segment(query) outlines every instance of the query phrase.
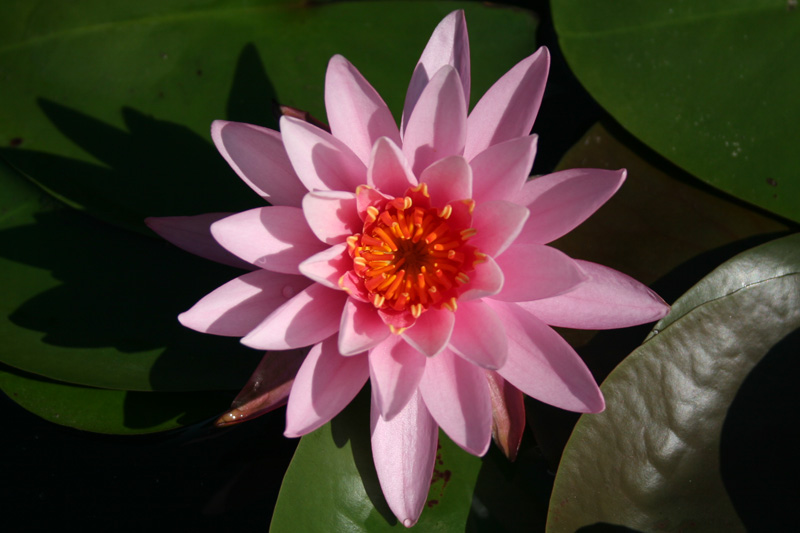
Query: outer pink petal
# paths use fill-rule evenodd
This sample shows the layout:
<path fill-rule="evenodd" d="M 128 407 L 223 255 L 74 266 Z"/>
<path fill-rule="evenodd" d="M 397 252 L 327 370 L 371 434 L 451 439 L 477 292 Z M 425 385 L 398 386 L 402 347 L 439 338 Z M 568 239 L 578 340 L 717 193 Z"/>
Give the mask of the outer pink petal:
<path fill-rule="evenodd" d="M 347 297 L 346 292 L 333 290 L 318 284 L 313 284 L 299 293 L 272 313 L 245 337 L 240 341 L 245 345 L 253 348 L 269 350 L 281 350 L 304 347 L 318 342 L 332 335 L 338 330 L 342 310 Z"/>
<path fill-rule="evenodd" d="M 402 334 L 403 338 L 413 347 L 427 356 L 434 356 L 445 348 L 451 336 L 455 321 L 454 313 L 445 309 L 439 309 L 431 308 L 424 312 L 409 329 Z"/>
<path fill-rule="evenodd" d="M 352 259 L 346 251 L 346 244 L 342 243 L 333 246 L 316 254 L 302 262 L 299 266 L 300 272 L 305 276 L 327 287 L 337 290 L 342 290 L 338 282 L 353 266 Z"/>
<path fill-rule="evenodd" d="M 348 236 L 361 231 L 363 223 L 358 215 L 355 194 L 351 192 L 333 191 L 315 191 L 305 195 L 302 202 L 303 212 L 307 222 L 314 234 L 323 242 L 327 244 L 337 244 L 345 241 Z"/>
<path fill-rule="evenodd" d="M 488 302 L 504 322 L 509 341 L 509 351 L 506 363 L 498 372 L 501 376 L 526 394 L 551 405 L 568 410 L 580 412 L 601 412 L 604 408 L 604 401 L 601 392 L 589 370 L 575 351 L 555 332 L 534 316 L 516 305 L 496 302 Z"/>
<path fill-rule="evenodd" d="M 284 143 L 290 160 L 300 180 L 309 191 L 324 190 L 354 191 L 357 186 L 366 183 L 366 167 L 361 160 L 345 143 L 319 128 L 307 122 L 293 118 L 284 116 L 279 120 Z"/>
<path fill-rule="evenodd" d="M 369 352 L 370 374 L 370 379 L 374 401 L 385 420 L 390 420 L 400 412 L 407 404 L 416 391 L 425 368 L 427 358 L 396 335 L 392 336 L 379 344 Z"/>
<path fill-rule="evenodd" d="M 497 369 L 503 366 L 506 360 L 508 348 L 507 341 L 502 323 L 494 311 L 485 303 L 481 301 L 459 301 L 455 324 L 449 345 L 450 349 L 470 362 L 487 369 Z"/>
<path fill-rule="evenodd" d="M 424 90 L 409 119 L 403 142 L 403 150 L 415 175 L 420 176 L 422 171 L 437 160 L 453 155 L 462 155 L 466 132 L 466 105 L 460 80 L 457 72 L 451 66 L 443 66 L 433 77 Z"/>
<path fill-rule="evenodd" d="M 470 160 L 491 146 L 518 137 L 527 136 L 531 130 L 538 111 L 545 88 L 550 61 L 549 51 L 542 46 L 536 53 L 521 61 L 494 84 L 475 106 L 468 119 L 468 130 L 464 156 Z"/>
<path fill-rule="evenodd" d="M 484 371 L 447 350 L 428 360 L 419 388 L 424 402 L 434 419 L 453 441 L 469 453 L 480 456 L 487 451 L 491 438 L 492 416 L 491 401 L 488 385 Z"/>
<path fill-rule="evenodd" d="M 477 203 L 473 215 L 473 226 L 477 231 L 476 235 L 471 239 L 470 244 L 475 246 L 483 253 L 496 257 L 504 252 L 508 247 L 518 236 L 530 214 L 527 209 L 514 203 L 502 200 Z"/>
<path fill-rule="evenodd" d="M 445 65 L 449 65 L 455 68 L 459 75 L 462 85 L 465 102 L 469 102 L 470 92 L 470 62 L 469 43 L 466 22 L 463 9 L 449 13 L 436 27 L 412 75 L 406 96 L 402 119 L 402 129 L 404 133 L 413 110 L 423 91 L 436 72 Z"/>
<path fill-rule="evenodd" d="M 253 209 L 233 215 L 218 221 L 211 226 L 211 234 L 222 246 L 242 259 L 262 268 L 276 272 L 299 274 L 298 265 L 308 257 L 327 247 L 314 236 L 308 225 L 301 209 L 287 206 L 274 206 Z"/>
<path fill-rule="evenodd" d="M 625 180 L 626 174 L 625 169 L 614 171 L 595 169 L 569 169 L 534 179 L 525 184 L 520 195 L 515 201 L 528 207 L 532 213 L 517 241 L 544 244 L 550 242 L 566 234 L 584 221 L 609 199 L 619 188 Z"/>
<path fill-rule="evenodd" d="M 475 270 L 469 273 L 470 281 L 464 285 L 463 290 L 459 297 L 459 301 L 465 301 L 472 300 L 494 295 L 500 292 L 504 284 L 504 276 L 502 271 L 493 258 L 487 256 L 485 261 L 475 266 Z"/>
<path fill-rule="evenodd" d="M 669 311 L 669 306 L 654 292 L 629 276 L 604 266 L 584 261 L 577 260 L 579 267 L 589 276 L 588 280 L 569 292 L 550 298 L 520 303 L 521 307 L 535 315 L 546 323 L 554 326 L 581 329 L 614 329 L 652 322 L 664 317 Z"/>
<path fill-rule="evenodd" d="M 374 463 L 382 491 L 391 510 L 405 527 L 411 527 L 417 522 L 426 501 L 432 477 L 438 440 L 438 428 L 421 399 L 419 393 L 415 393 L 403 409 L 390 421 L 383 419 L 373 397 L 371 412 L 371 438 Z"/>
<path fill-rule="evenodd" d="M 505 275 L 505 282 L 503 288 L 493 299 L 516 302 L 547 298 L 568 292 L 588 279 L 576 262 L 565 254 L 553 248 L 542 245 L 525 244 L 521 245 L 515 244 L 496 260 Z"/>
<path fill-rule="evenodd" d="M 339 354 L 335 337 L 330 337 L 312 348 L 297 373 L 290 393 L 287 407 L 285 437 L 299 437 L 320 427 L 329 421 L 348 405 L 365 384 L 369 376 L 366 354 L 355 357 L 345 357 Z"/>
<path fill-rule="evenodd" d="M 451 156 L 435 162 L 424 170 L 421 175 L 420 182 L 426 184 L 431 200 L 431 204 L 436 207 L 442 207 L 451 202 L 464 199 L 469 199 L 473 198 L 472 183 L 472 171 L 470 166 L 462 156 Z"/>
<path fill-rule="evenodd" d="M 211 234 L 210 226 L 216 222 L 231 215 L 231 213 L 211 213 L 194 216 L 152 217 L 145 219 L 146 225 L 157 234 L 174 245 L 186 251 L 207 259 L 231 266 L 251 270 L 255 267 L 251 264 L 240 259 L 220 245 Z"/>
<path fill-rule="evenodd" d="M 473 181 L 474 197 L 483 202 L 493 200 L 507 200 L 519 203 L 517 198 L 531 171 L 536 151 L 538 137 L 534 134 L 524 137 L 518 137 L 492 146 L 479 154 L 469 162 L 473 172 Z"/>
<path fill-rule="evenodd" d="M 418 181 L 411 170 L 401 149 L 390 138 L 382 137 L 376 141 L 370 156 L 367 177 L 367 184 L 376 188 L 382 193 L 394 196 L 402 196 L 408 188 L 417 185 Z"/>
<path fill-rule="evenodd" d="M 389 138 L 397 144 L 401 143 L 400 136 L 396 123 L 386 104 L 377 92 L 352 64 L 341 55 L 334 55 L 329 62 L 325 82 L 325 100 L 327 115 L 333 136 L 341 140 L 351 148 L 364 164 L 368 164 L 373 145 L 378 138 L 384 136 Z"/>
<path fill-rule="evenodd" d="M 297 176 L 288 158 L 280 133 L 273 130 L 248 124 L 218 120 L 211 124 L 211 137 L 221 154 L 242 180 L 264 199 L 275 205 L 286 205 L 299 207 L 303 196 L 307 191 Z"/>
<path fill-rule="evenodd" d="M 225 336 L 245 336 L 270 314 L 296 294 L 308 287 L 310 281 L 300 276 L 259 270 L 241 276 L 221 286 L 201 299 L 189 310 L 179 315 L 179 320 L 184 326 L 201 332 Z"/>
<path fill-rule="evenodd" d="M 341 319 L 338 344 L 340 353 L 346 356 L 361 353 L 380 343 L 390 335 L 390 329 L 378 315 L 376 310 L 372 304 L 359 301 L 349 298 L 344 307 Z"/>

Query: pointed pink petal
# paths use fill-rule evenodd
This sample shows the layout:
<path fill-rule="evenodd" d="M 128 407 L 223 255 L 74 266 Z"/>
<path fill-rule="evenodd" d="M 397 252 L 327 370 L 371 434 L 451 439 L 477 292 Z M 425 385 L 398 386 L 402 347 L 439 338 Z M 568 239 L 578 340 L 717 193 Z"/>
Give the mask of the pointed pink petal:
<path fill-rule="evenodd" d="M 210 226 L 216 222 L 231 215 L 231 213 L 210 213 L 196 216 L 152 217 L 145 219 L 145 223 L 150 229 L 169 242 L 185 251 L 216 262 L 243 269 L 250 270 L 254 268 L 251 264 L 240 259 L 220 245 L 211 234 Z"/>
<path fill-rule="evenodd" d="M 402 334 L 403 338 L 412 346 L 427 356 L 435 355 L 445 348 L 451 336 L 455 320 L 454 313 L 445 309 L 430 308 L 421 315 L 412 326 Z"/>
<path fill-rule="evenodd" d="M 320 427 L 329 421 L 351 402 L 367 381 L 369 374 L 366 354 L 354 357 L 345 357 L 338 353 L 336 337 L 330 337 L 312 348 L 297 373 L 290 393 L 287 407 L 285 436 L 290 438 L 304 435 Z"/>
<path fill-rule="evenodd" d="M 347 298 L 346 292 L 329 289 L 319 284 L 312 284 L 276 310 L 240 341 L 245 345 L 253 348 L 269 350 L 282 350 L 307 346 L 314 344 L 332 335 L 338 331 L 342 309 Z"/>
<path fill-rule="evenodd" d="M 496 369 L 502 367 L 506 360 L 508 348 L 503 325 L 493 310 L 484 301 L 459 301 L 454 328 L 449 345 L 449 349 L 471 362 L 486 369 Z"/>
<path fill-rule="evenodd" d="M 436 72 L 445 65 L 449 65 L 455 68 L 459 75 L 462 85 L 465 102 L 469 102 L 470 92 L 470 62 L 469 43 L 466 22 L 463 9 L 449 13 L 436 27 L 413 72 L 406 96 L 402 119 L 402 129 L 404 134 L 410 117 L 423 91 Z"/>
<path fill-rule="evenodd" d="M 363 223 L 358 215 L 355 194 L 351 192 L 331 191 L 314 191 L 305 195 L 302 202 L 303 213 L 309 226 L 318 239 L 327 244 L 337 244 L 345 241 L 348 236 L 361 231 Z"/>
<path fill-rule="evenodd" d="M 492 257 L 486 255 L 486 261 L 475 265 L 475 270 L 471 271 L 468 275 L 470 279 L 463 287 L 462 292 L 459 296 L 459 301 L 467 301 L 494 295 L 500 292 L 504 284 L 504 277 L 503 272 Z"/>
<path fill-rule="evenodd" d="M 411 170 L 401 149 L 390 139 L 383 137 L 377 140 L 371 153 L 367 176 L 367 184 L 386 194 L 394 196 L 402 196 L 409 187 L 416 186 L 418 182 Z"/>
<path fill-rule="evenodd" d="M 437 160 L 453 155 L 462 155 L 466 131 L 466 105 L 460 79 L 453 67 L 445 66 L 438 71 L 424 90 L 408 122 L 403 141 L 403 151 L 415 175 L 420 176 L 422 171 Z"/>
<path fill-rule="evenodd" d="M 497 302 L 489 302 L 490 306 L 497 312 L 504 324 L 508 336 L 509 348 L 508 357 L 504 366 L 497 371 L 502 377 L 526 394 L 541 401 L 566 410 L 581 412 L 601 412 L 604 408 L 604 399 L 591 373 L 576 352 L 554 331 L 534 316 L 516 305 Z"/>
<path fill-rule="evenodd" d="M 394 198 L 393 196 L 387 195 L 370 186 L 365 185 L 357 187 L 355 192 L 357 203 L 357 211 L 360 219 L 364 221 L 368 218 L 367 211 L 368 207 L 375 207 L 380 210 L 386 203 Z"/>
<path fill-rule="evenodd" d="M 459 200 L 472 198 L 472 172 L 470 166 L 463 157 L 456 155 L 441 159 L 428 167 L 421 173 L 420 182 L 426 184 L 431 201 L 431 205 L 435 207 L 442 207 L 451 202 Z"/>
<path fill-rule="evenodd" d="M 390 335 L 390 330 L 380 317 L 372 304 L 349 299 L 346 303 L 342 314 L 339 333 L 339 352 L 346 356 L 356 354 L 366 351 L 378 344 Z"/>
<path fill-rule="evenodd" d="M 241 179 L 263 198 L 274 205 L 285 205 L 299 207 L 303 196 L 307 191 L 306 187 L 301 183 L 288 158 L 280 133 L 273 130 L 248 124 L 218 120 L 212 123 L 211 136 L 218 150 Z"/>
<path fill-rule="evenodd" d="M 308 257 L 327 247 L 314 236 L 307 223 L 301 209 L 287 206 L 274 206 L 253 209 L 233 215 L 218 221 L 211 226 L 211 234 L 222 246 L 242 259 L 262 268 L 276 272 L 295 274 L 299 274 L 298 265 Z"/>
<path fill-rule="evenodd" d="M 495 257 L 503 253 L 517 237 L 522 229 L 529 215 L 528 209 L 511 202 L 503 200 L 496 200 L 487 202 L 481 202 L 477 204 L 473 213 L 473 227 L 478 231 L 470 241 L 470 244 L 477 247 L 482 253 Z"/>
<path fill-rule="evenodd" d="M 370 379 L 374 401 L 385 420 L 390 420 L 402 410 L 414 394 L 424 371 L 427 358 L 421 353 L 409 345 L 400 336 L 393 335 L 369 351 Z"/>
<path fill-rule="evenodd" d="M 531 215 L 519 237 L 518 242 L 545 244 L 565 235 L 584 221 L 609 199 L 619 188 L 625 180 L 626 174 L 625 169 L 614 171 L 595 169 L 570 169 L 533 179 L 525 184 L 519 197 L 514 201 L 529 208 Z"/>
<path fill-rule="evenodd" d="M 432 478 L 438 440 L 438 428 L 421 399 L 416 392 L 402 410 L 390 422 L 383 419 L 373 397 L 371 412 L 371 438 L 373 459 L 382 491 L 391 510 L 405 527 L 411 527 L 417 522 L 426 501 Z"/>
<path fill-rule="evenodd" d="M 492 200 L 507 200 L 519 203 L 517 197 L 525 184 L 531 171 L 536 151 L 538 137 L 533 135 L 512 139 L 492 146 L 479 154 L 469 162 L 473 172 L 473 181 L 474 197 L 484 202 Z"/>
<path fill-rule="evenodd" d="M 342 290 L 338 282 L 348 271 L 352 270 L 352 259 L 346 251 L 346 244 L 342 243 L 333 246 L 316 254 L 302 262 L 299 266 L 300 272 L 305 276 L 327 287 L 337 290 Z"/>
<path fill-rule="evenodd" d="M 492 435 L 496 444 L 503 452 L 512 463 L 516 458 L 520 446 L 526 423 L 524 399 L 523 393 L 495 372 L 486 371 L 492 403 Z"/>
<path fill-rule="evenodd" d="M 476 105 L 468 118 L 468 131 L 464 155 L 470 161 L 477 155 L 491 146 L 515 138 L 529 135 L 538 111 L 545 88 L 550 61 L 549 51 L 544 46 L 535 53 L 517 64 L 491 87 Z"/>
<path fill-rule="evenodd" d="M 189 310 L 179 315 L 178 319 L 184 326 L 200 332 L 224 336 L 242 337 L 250 332 L 270 314 L 296 294 L 310 285 L 310 281 L 302 276 L 283 274 L 262 270 L 258 270 L 236 278 L 214 290 L 199 301 Z"/>
<path fill-rule="evenodd" d="M 535 315 L 546 323 L 554 326 L 581 329 L 613 329 L 653 322 L 662 318 L 669 312 L 669 306 L 652 290 L 627 275 L 598 264 L 577 260 L 577 264 L 590 278 L 570 292 L 550 298 L 520 303 L 521 307 Z"/>
<path fill-rule="evenodd" d="M 487 451 L 491 438 L 492 417 L 491 402 L 488 385 L 484 371 L 447 350 L 427 360 L 424 374 L 420 382 L 419 389 L 426 406 L 436 422 L 454 442 L 471 454 L 481 456 Z"/>
<path fill-rule="evenodd" d="M 515 244 L 496 260 L 505 277 L 503 289 L 491 298 L 499 300 L 515 302 L 534 300 L 559 295 L 572 290 L 588 278 L 579 267 L 576 262 L 565 254 L 553 248 L 543 245 L 525 244 L 521 245 Z"/>
<path fill-rule="evenodd" d="M 299 119 L 284 116 L 279 120 L 285 147 L 292 165 L 301 181 L 309 191 L 323 190 L 354 191 L 357 186 L 366 183 L 366 166 L 345 143 L 319 128 Z"/>
<path fill-rule="evenodd" d="M 333 136 L 342 141 L 360 158 L 365 165 L 369 162 L 373 145 L 379 137 L 388 137 L 397 144 L 401 143 L 399 131 L 393 116 L 379 94 L 350 62 L 340 55 L 334 55 L 329 62 L 325 82 L 325 102 L 328 119 Z"/>

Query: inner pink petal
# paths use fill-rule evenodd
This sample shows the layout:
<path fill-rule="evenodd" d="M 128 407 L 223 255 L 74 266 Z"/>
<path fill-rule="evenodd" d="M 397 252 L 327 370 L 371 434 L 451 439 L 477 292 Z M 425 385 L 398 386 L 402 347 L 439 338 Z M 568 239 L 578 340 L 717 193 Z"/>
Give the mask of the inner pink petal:
<path fill-rule="evenodd" d="M 418 182 L 411 170 L 402 151 L 395 142 L 383 136 L 376 141 L 370 156 L 367 178 L 368 185 L 375 187 L 383 193 L 397 197 L 402 196 L 409 187 L 416 186 Z"/>
<path fill-rule="evenodd" d="M 487 202 L 478 203 L 473 214 L 473 226 L 477 231 L 476 235 L 471 239 L 470 244 L 474 245 L 483 253 L 496 257 L 503 253 L 512 242 L 516 239 L 523 227 L 529 215 L 528 209 L 514 203 L 503 200 L 495 200 Z"/>
<path fill-rule="evenodd" d="M 369 353 L 370 371 L 370 378 L 373 396 L 382 416 L 386 420 L 390 420 L 402 410 L 414 394 L 424 371 L 427 357 L 409 345 L 400 336 L 392 335 L 373 348 Z"/>
<path fill-rule="evenodd" d="M 305 195 L 302 202 L 303 212 L 310 228 L 319 239 L 327 244 L 335 244 L 344 242 L 347 237 L 361 230 L 363 224 L 357 212 L 356 197 L 353 192 L 329 191 L 314 191 Z"/>
<path fill-rule="evenodd" d="M 412 346 L 427 356 L 434 356 L 444 349 L 449 341 L 455 321 L 454 313 L 445 309 L 430 308 L 421 315 L 411 327 L 402 334 L 404 339 Z"/>
<path fill-rule="evenodd" d="M 587 278 L 575 261 L 562 252 L 544 245 L 514 244 L 501 256 L 495 259 L 498 265 L 502 270 L 505 277 L 503 289 L 491 299 L 520 302 L 550 297 L 568 292 L 584 282 Z"/>
<path fill-rule="evenodd" d="M 530 135 L 512 139 L 492 146 L 482 152 L 472 159 L 470 163 L 473 173 L 474 198 L 479 199 L 483 202 L 493 200 L 507 200 L 519 203 L 518 196 L 530 174 L 536 152 L 538 136 Z"/>
<path fill-rule="evenodd" d="M 470 166 L 462 156 L 450 156 L 433 163 L 422 172 L 420 182 L 425 183 L 433 206 L 442 207 L 451 202 L 464 199 L 469 199 L 473 197 L 472 184 L 472 172 Z"/>
<path fill-rule="evenodd" d="M 351 355 L 363 352 L 373 347 L 390 336 L 390 330 L 380 317 L 372 304 L 356 300 L 351 298 L 346 302 L 342 316 L 339 335 L 339 350 L 344 355 Z"/>
<path fill-rule="evenodd" d="M 504 365 L 507 355 L 507 341 L 502 323 L 494 311 L 484 301 L 460 301 L 457 309 L 455 324 L 449 345 L 450 349 L 470 362 L 487 369 L 498 369 Z"/>

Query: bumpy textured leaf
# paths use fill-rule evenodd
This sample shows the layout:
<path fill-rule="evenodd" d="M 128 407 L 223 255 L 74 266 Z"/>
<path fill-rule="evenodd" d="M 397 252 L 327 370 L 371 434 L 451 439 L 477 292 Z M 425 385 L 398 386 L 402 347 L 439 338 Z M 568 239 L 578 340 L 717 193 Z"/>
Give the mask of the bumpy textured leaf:
<path fill-rule="evenodd" d="M 571 68 L 593 97 L 634 135 L 684 169 L 723 191 L 800 222 L 800 184 L 794 140 L 800 117 L 800 101 L 796 98 L 800 69 L 794 52 L 800 45 L 800 13 L 795 2 L 780 0 L 708 0 L 701 2 L 641 2 L 634 0 L 603 0 L 597 1 L 553 0 L 553 17 L 560 44 Z"/>
<path fill-rule="evenodd" d="M 649 339 L 617 368 L 601 386 L 608 404 L 605 413 L 581 417 L 564 452 L 551 499 L 548 531 L 571 532 L 582 526 L 604 521 L 646 531 L 681 529 L 736 531 L 744 529 L 727 495 L 720 473 L 720 438 L 726 414 L 743 381 L 759 361 L 785 338 L 800 327 L 800 234 L 779 239 L 738 255 L 715 270 L 677 302 L 672 313 L 656 325 Z"/>

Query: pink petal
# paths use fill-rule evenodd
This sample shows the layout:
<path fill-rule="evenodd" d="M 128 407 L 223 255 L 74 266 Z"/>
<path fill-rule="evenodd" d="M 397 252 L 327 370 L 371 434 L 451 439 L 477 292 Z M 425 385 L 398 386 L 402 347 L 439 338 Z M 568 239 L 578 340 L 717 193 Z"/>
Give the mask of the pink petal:
<path fill-rule="evenodd" d="M 422 171 L 437 160 L 453 155 L 462 155 L 464 146 L 466 127 L 466 106 L 462 86 L 457 72 L 451 66 L 443 66 L 433 77 L 422 93 L 408 122 L 403 141 L 403 151 L 415 175 L 420 176 Z"/>
<path fill-rule="evenodd" d="M 524 226 L 529 214 L 528 209 L 514 203 L 502 200 L 477 203 L 473 215 L 473 227 L 478 231 L 470 241 L 470 244 L 477 247 L 482 253 L 495 257 L 503 253 L 517 237 Z"/>
<path fill-rule="evenodd" d="M 320 427 L 329 421 L 351 402 L 367 381 L 369 373 L 366 355 L 353 357 L 345 357 L 338 353 L 336 337 L 330 337 L 312 348 L 299 369 L 290 393 L 287 407 L 285 436 L 290 438 L 304 435 Z"/>
<path fill-rule="evenodd" d="M 426 406 L 436 422 L 454 442 L 471 454 L 481 456 L 487 451 L 491 438 L 492 416 L 491 402 L 488 385 L 484 371 L 447 350 L 427 360 L 424 374 L 420 382 L 419 389 Z"/>
<path fill-rule="evenodd" d="M 516 244 L 495 260 L 505 275 L 505 282 L 502 290 L 491 298 L 506 301 L 519 302 L 551 297 L 568 292 L 584 282 L 587 278 L 575 261 L 562 252 L 544 245 L 524 244 Z"/>
<path fill-rule="evenodd" d="M 273 130 L 248 124 L 218 120 L 212 123 L 211 135 L 217 149 L 242 180 L 264 199 L 275 205 L 299 206 L 303 196 L 307 191 L 296 174 L 288 158 L 280 133 Z"/>
<path fill-rule="evenodd" d="M 309 227 L 300 208 L 285 206 L 274 206 L 253 209 L 233 215 L 218 221 L 211 226 L 211 234 L 222 246 L 242 259 L 262 268 L 282 273 L 299 274 L 298 266 L 303 260 L 327 247 L 318 240 Z"/>
<path fill-rule="evenodd" d="M 377 140 L 371 153 L 367 176 L 367 184 L 376 188 L 382 192 L 396 197 L 403 195 L 408 188 L 417 185 L 417 179 L 412 172 L 402 151 L 393 141 L 383 136 Z"/>
<path fill-rule="evenodd" d="M 366 167 L 356 154 L 343 142 L 317 127 L 298 119 L 284 116 L 279 120 L 285 147 L 291 162 L 300 180 L 309 191 L 322 190 L 354 191 L 357 186 L 366 183 Z"/>
<path fill-rule="evenodd" d="M 449 345 L 449 349 L 471 362 L 486 369 L 496 369 L 502 367 L 507 356 L 507 341 L 502 323 L 493 310 L 485 303 L 481 301 L 459 301 L 454 328 Z"/>
<path fill-rule="evenodd" d="M 413 347 L 428 356 L 434 356 L 445 348 L 451 336 L 455 321 L 454 313 L 445 309 L 430 308 L 421 315 L 412 326 L 401 335 Z"/>
<path fill-rule="evenodd" d="M 221 286 L 201 299 L 189 310 L 179 315 L 179 320 L 184 326 L 197 331 L 218 335 L 242 337 L 250 332 L 270 314 L 296 294 L 310 285 L 310 281 L 301 276 L 277 273 L 263 270 L 258 270 L 241 276 Z"/>
<path fill-rule="evenodd" d="M 451 156 L 435 162 L 423 171 L 419 181 L 426 184 L 431 203 L 435 207 L 442 207 L 451 202 L 464 199 L 469 199 L 473 197 L 472 188 L 472 170 L 464 158 L 460 156 Z"/>
<path fill-rule="evenodd" d="M 423 91 L 433 76 L 445 65 L 449 65 L 455 68 L 459 75 L 462 85 L 465 102 L 469 102 L 470 90 L 470 61 L 469 44 L 466 21 L 463 10 L 458 10 L 450 13 L 438 24 L 427 44 L 414 71 L 407 91 L 402 119 L 402 129 L 404 134 L 410 117 Z"/>
<path fill-rule="evenodd" d="M 492 200 L 507 200 L 519 203 L 517 198 L 531 171 L 536 151 L 538 137 L 533 135 L 512 139 L 492 146 L 479 154 L 469 162 L 473 172 L 473 181 L 474 197 L 484 202 Z"/>
<path fill-rule="evenodd" d="M 468 119 L 468 130 L 464 154 L 469 161 L 483 151 L 492 146 L 514 138 L 529 135 L 538 111 L 545 88 L 550 61 L 549 51 L 543 47 L 535 53 L 517 64 L 491 87 L 476 105 Z"/>
<path fill-rule="evenodd" d="M 238 258 L 220 245 L 211 234 L 210 226 L 217 221 L 230 216 L 230 213 L 210 213 L 196 216 L 152 217 L 145 219 L 145 223 L 150 229 L 169 242 L 183 250 L 213 261 L 235 267 L 250 270 L 254 268 L 251 264 Z"/>
<path fill-rule="evenodd" d="M 493 258 L 487 256 L 484 262 L 475 265 L 475 270 L 471 271 L 468 275 L 470 279 L 463 287 L 463 291 L 459 296 L 459 301 L 471 300 L 494 295 L 500 292 L 504 284 L 504 276 L 502 271 Z"/>
<path fill-rule="evenodd" d="M 604 408 L 604 399 L 591 373 L 576 352 L 555 332 L 534 316 L 516 305 L 497 302 L 489 302 L 490 306 L 496 311 L 504 323 L 509 343 L 508 357 L 505 364 L 498 372 L 505 379 L 526 394 L 541 401 L 566 410 L 581 412 L 601 412 Z"/>
<path fill-rule="evenodd" d="M 346 356 L 360 353 L 370 349 L 380 343 L 390 335 L 390 330 L 380 317 L 372 304 L 350 299 L 345 304 L 341 319 L 339 334 L 339 350 L 341 354 Z"/>
<path fill-rule="evenodd" d="M 403 409 L 390 422 L 383 419 L 373 397 L 371 412 L 371 436 L 373 459 L 381 488 L 391 510 L 405 527 L 411 527 L 417 522 L 426 501 L 432 477 L 438 440 L 438 428 L 421 399 L 416 392 Z"/>
<path fill-rule="evenodd" d="M 346 250 L 346 244 L 342 243 L 333 246 L 316 254 L 302 262 L 299 266 L 300 272 L 305 276 L 327 287 L 337 290 L 342 290 L 338 282 L 348 271 L 352 270 L 353 262 Z"/>
<path fill-rule="evenodd" d="M 344 242 L 348 236 L 361 231 L 363 223 L 358 215 L 355 194 L 351 192 L 331 191 L 314 191 L 305 195 L 302 202 L 303 213 L 309 226 L 318 239 L 327 244 L 335 244 Z"/>
<path fill-rule="evenodd" d="M 389 138 L 397 144 L 401 143 L 400 136 L 396 123 L 386 104 L 377 92 L 352 64 L 340 55 L 334 55 L 329 62 L 325 82 L 325 102 L 327 114 L 333 136 L 342 141 L 359 157 L 364 164 L 369 163 L 372 147 L 377 139 L 384 136 Z"/>
<path fill-rule="evenodd" d="M 280 350 L 304 347 L 321 341 L 338 331 L 341 314 L 347 296 L 345 292 L 330 289 L 319 284 L 312 284 L 272 313 L 245 337 L 240 341 L 245 345 L 253 348 L 269 350 Z"/>
<path fill-rule="evenodd" d="M 492 401 L 492 435 L 496 444 L 503 452 L 510 461 L 515 461 L 524 431 L 526 422 L 524 400 L 524 396 L 522 392 L 501 377 L 495 372 L 487 371 L 486 374 L 489 385 L 490 394 Z"/>
<path fill-rule="evenodd" d="M 579 266 L 590 278 L 570 292 L 550 298 L 520 303 L 521 307 L 535 315 L 546 323 L 554 326 L 581 329 L 613 329 L 632 326 L 651 322 L 661 319 L 669 312 L 669 306 L 653 291 L 627 275 L 598 264 L 577 260 Z"/>
<path fill-rule="evenodd" d="M 401 337 L 393 335 L 369 351 L 370 379 L 374 401 L 383 419 L 390 420 L 404 408 L 414 394 L 425 369 L 426 357 L 418 351 L 409 346 Z"/>
<path fill-rule="evenodd" d="M 619 188 L 625 180 L 626 174 L 625 169 L 614 171 L 595 169 L 570 169 L 533 179 L 525 184 L 516 202 L 529 208 L 531 214 L 517 242 L 545 244 L 565 235 L 584 221 L 609 199 Z"/>

